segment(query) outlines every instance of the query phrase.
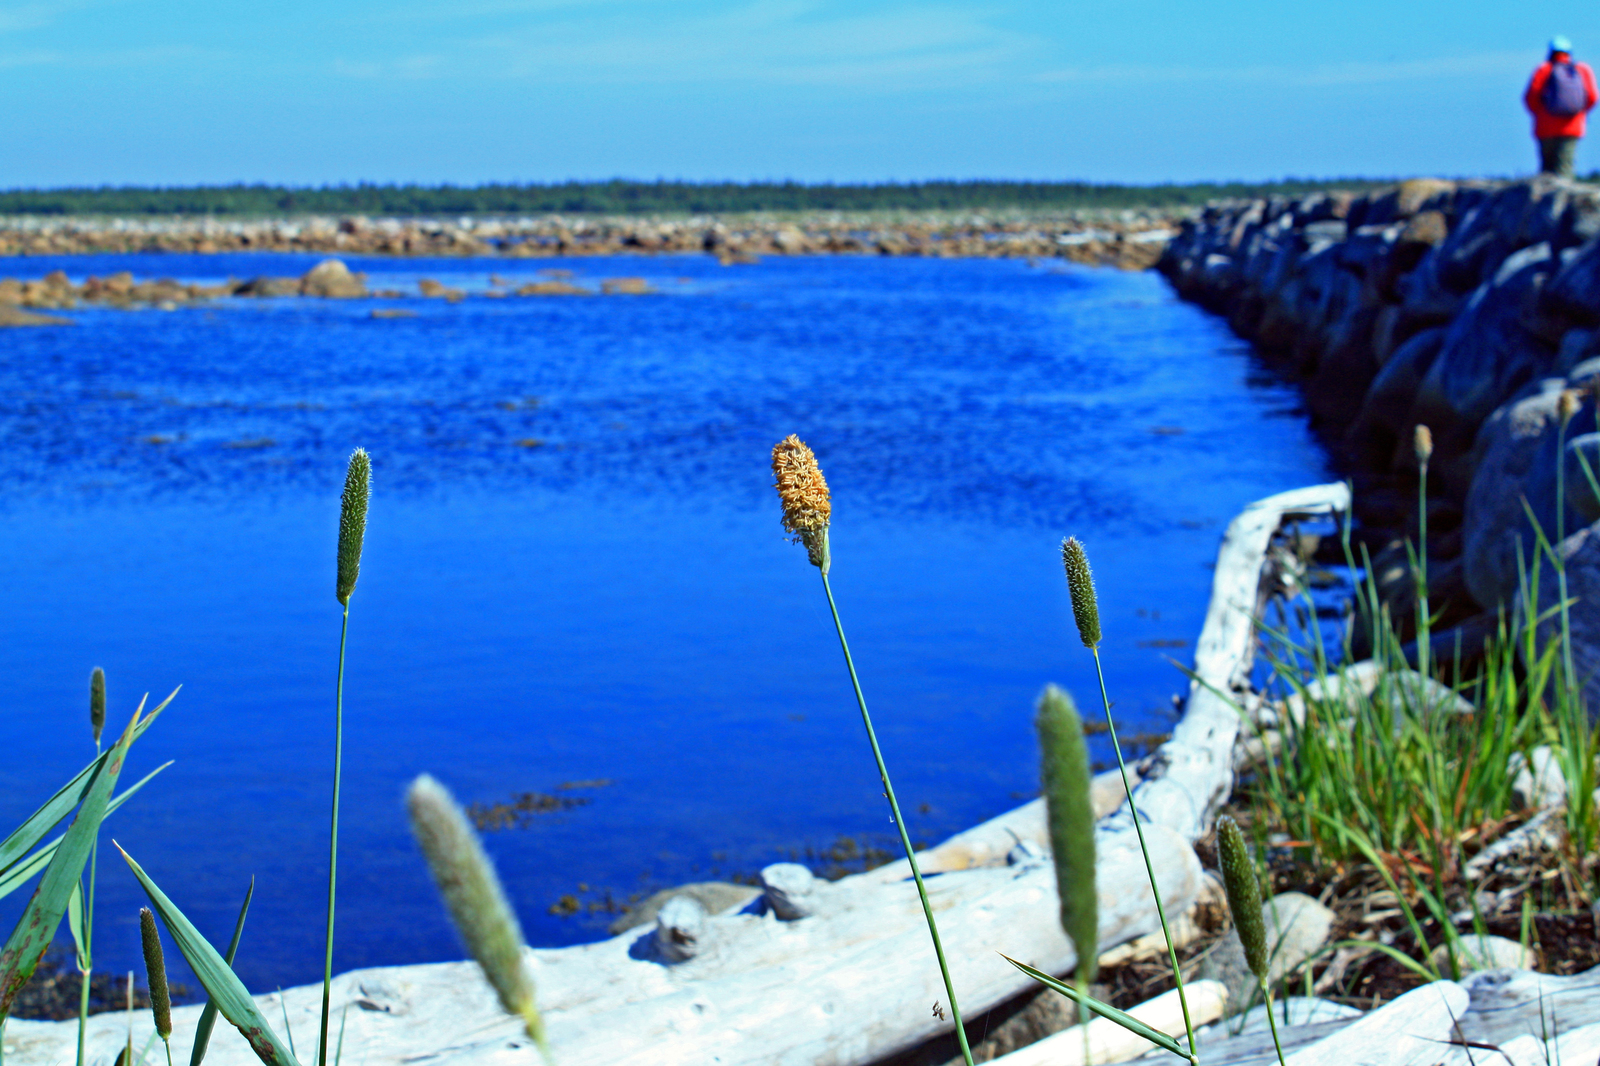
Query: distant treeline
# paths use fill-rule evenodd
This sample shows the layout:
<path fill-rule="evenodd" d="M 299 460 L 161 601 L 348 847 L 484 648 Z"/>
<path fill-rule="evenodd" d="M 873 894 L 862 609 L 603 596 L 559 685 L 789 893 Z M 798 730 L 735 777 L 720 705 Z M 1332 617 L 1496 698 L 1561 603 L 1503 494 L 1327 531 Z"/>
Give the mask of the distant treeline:
<path fill-rule="evenodd" d="M 0 191 L 0 215 L 175 215 L 262 216 L 300 214 L 404 216 L 582 214 L 716 214 L 765 211 L 871 211 L 894 210 L 1175 208 L 1202 204 L 1214 199 L 1273 195 L 1296 196 L 1325 188 L 1368 189 L 1385 183 L 1370 179 L 1288 179 L 1269 183 L 1200 183 L 1139 186 L 1074 182 L 963 181 L 860 184 L 642 182 L 623 180 L 548 184 L 422 185 L 363 184 L 314 187 L 246 185 L 175 187 L 109 187 Z"/>

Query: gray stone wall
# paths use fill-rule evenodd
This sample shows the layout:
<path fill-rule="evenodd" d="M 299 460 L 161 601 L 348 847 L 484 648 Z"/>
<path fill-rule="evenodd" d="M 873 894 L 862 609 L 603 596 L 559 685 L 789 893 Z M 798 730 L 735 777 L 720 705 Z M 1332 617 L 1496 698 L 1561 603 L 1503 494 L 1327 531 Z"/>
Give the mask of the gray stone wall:
<path fill-rule="evenodd" d="M 1568 563 L 1576 658 L 1600 669 L 1600 495 L 1588 474 L 1600 475 L 1595 393 L 1600 383 L 1600 187 L 1542 176 L 1510 183 L 1413 180 L 1365 195 L 1334 194 L 1216 204 L 1183 225 L 1157 266 L 1179 293 L 1221 314 L 1268 359 L 1301 382 L 1312 421 L 1344 454 L 1380 577 L 1404 587 L 1393 573 L 1400 538 L 1416 531 L 1414 427 L 1427 424 L 1436 446 L 1430 466 L 1430 584 L 1452 623 L 1479 642 L 1499 611 L 1519 611 L 1519 567 L 1538 556 L 1540 533 Z M 1587 681 L 1590 708 L 1600 708 L 1599 676 Z M 1545 580 L 1540 603 L 1555 603 L 1553 581 Z"/>

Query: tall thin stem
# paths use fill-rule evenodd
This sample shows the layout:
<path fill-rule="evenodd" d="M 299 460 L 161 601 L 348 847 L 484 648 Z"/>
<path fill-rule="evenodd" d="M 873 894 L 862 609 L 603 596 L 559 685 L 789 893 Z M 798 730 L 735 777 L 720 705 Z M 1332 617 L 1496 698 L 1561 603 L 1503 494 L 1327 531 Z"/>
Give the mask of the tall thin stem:
<path fill-rule="evenodd" d="M 80 968 L 81 983 L 79 1021 L 77 1039 L 76 1066 L 84 1066 L 85 1054 L 86 1027 L 90 997 L 92 967 L 92 943 L 94 920 L 94 906 L 97 869 L 98 831 L 90 855 L 89 880 L 85 903 L 85 916 L 83 934 L 83 944 L 85 967 Z M 101 744 L 97 739 L 96 744 L 97 757 L 101 752 Z"/>
<path fill-rule="evenodd" d="M 949 1002 L 957 1040 L 966 1066 L 973 1066 L 973 1060 L 964 1029 L 963 1021 L 934 916 L 912 844 L 898 804 L 872 723 L 826 573 L 822 573 L 822 581 L 878 771 L 918 891 Z"/>
<path fill-rule="evenodd" d="M 318 1066 L 326 1066 L 330 1010 L 336 887 L 337 855 L 342 758 L 342 699 L 349 607 L 347 601 L 343 607 L 336 693 L 336 721 L 334 775 L 330 839 L 330 857 L 325 952 L 325 966 L 318 1052 Z"/>
<path fill-rule="evenodd" d="M 1284 1066 L 1284 1057 L 1275 1018 L 1272 1012 L 1272 996 L 1271 991 L 1265 979 L 1260 979 L 1260 986 L 1267 1007 L 1266 1011 L 1279 1064 Z M 1286 1025 L 1288 1020 L 1286 1015 Z"/>
<path fill-rule="evenodd" d="M 1167 946 L 1188 1037 L 1191 1063 L 1199 1063 L 1195 1048 L 1194 1029 L 1173 939 L 1168 923 L 1139 815 L 1133 796 L 1122 751 L 1117 736 L 1097 646 L 1092 649 L 1110 736 L 1112 741 L 1127 799 L 1145 863 L 1158 915 Z"/>
<path fill-rule="evenodd" d="M 1417 551 L 1417 564 L 1418 568 L 1417 587 L 1418 598 L 1417 641 L 1418 671 L 1425 678 L 1430 676 L 1431 638 L 1431 613 L 1428 589 L 1427 491 L 1428 461 L 1424 459 L 1420 462 L 1419 491 L 1419 532 L 1420 540 Z"/>

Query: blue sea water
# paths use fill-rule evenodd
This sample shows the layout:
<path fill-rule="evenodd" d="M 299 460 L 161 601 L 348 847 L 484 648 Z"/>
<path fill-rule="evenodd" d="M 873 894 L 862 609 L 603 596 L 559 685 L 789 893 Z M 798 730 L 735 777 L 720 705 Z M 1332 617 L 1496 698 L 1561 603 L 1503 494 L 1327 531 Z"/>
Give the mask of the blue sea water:
<path fill-rule="evenodd" d="M 538 262 L 350 259 L 374 286 L 409 289 L 423 276 L 481 293 L 495 271 L 517 284 L 554 265 L 579 277 L 646 276 L 658 295 L 507 299 L 229 300 L 167 312 L 80 309 L 70 327 L 0 332 L 0 665 L 10 709 L 0 716 L 0 824 L 13 826 L 92 755 L 86 709 L 90 668 L 107 669 L 114 734 L 142 694 L 183 690 L 134 752 L 125 782 L 170 758 L 176 761 L 106 827 L 214 941 L 225 942 L 250 876 L 257 889 L 236 969 L 256 991 L 320 979 L 339 612 L 333 589 L 338 496 L 347 454 L 358 444 L 373 453 L 373 493 L 365 559 L 351 609 L 336 969 L 460 957 L 406 826 L 400 796 L 414 774 L 432 772 L 466 803 L 495 804 L 532 791 L 582 802 L 485 835 L 532 944 L 557 945 L 604 937 L 605 905 L 683 881 L 751 875 L 767 862 L 894 840 L 816 572 L 781 533 L 768 463 L 772 443 L 794 431 L 814 447 L 834 492 L 832 583 L 913 838 L 929 843 L 1025 801 L 1038 787 L 1031 706 L 1042 684 L 1056 680 L 1098 711 L 1092 661 L 1075 639 L 1057 549 L 1065 533 L 1085 540 L 1099 580 L 1109 686 L 1124 731 L 1165 730 L 1204 610 L 1219 533 L 1245 502 L 1329 477 L 1328 460 L 1298 416 L 1295 392 L 1261 370 L 1222 323 L 1177 300 L 1156 276 L 989 260 L 783 258 L 735 267 L 684 257 Z M 0 260 L 0 276 L 137 274 L 199 280 L 304 272 L 316 257 L 143 255 Z M 101 858 L 96 968 L 137 970 L 139 889 L 107 843 Z M 565 917 L 549 909 L 567 894 L 583 909 Z M 373 319 L 374 308 L 409 309 L 415 317 Z M 8 928 L 23 893 L 0 902 Z"/>

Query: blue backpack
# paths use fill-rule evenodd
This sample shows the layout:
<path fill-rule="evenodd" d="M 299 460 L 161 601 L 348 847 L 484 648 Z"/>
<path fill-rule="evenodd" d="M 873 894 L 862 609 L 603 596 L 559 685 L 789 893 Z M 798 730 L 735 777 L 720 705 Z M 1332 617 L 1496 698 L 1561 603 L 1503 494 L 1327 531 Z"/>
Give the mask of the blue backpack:
<path fill-rule="evenodd" d="M 1553 116 L 1568 117 L 1585 112 L 1588 102 L 1588 95 L 1584 81 L 1575 64 L 1569 62 L 1552 64 L 1550 73 L 1541 89 L 1540 99 L 1545 110 Z"/>

